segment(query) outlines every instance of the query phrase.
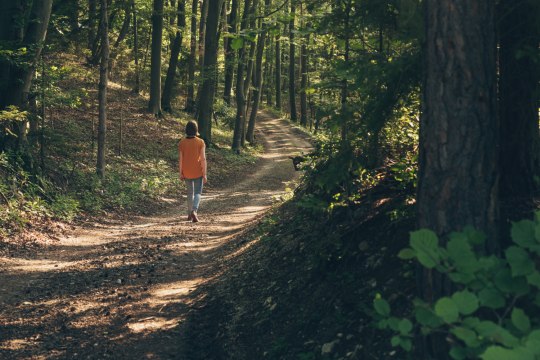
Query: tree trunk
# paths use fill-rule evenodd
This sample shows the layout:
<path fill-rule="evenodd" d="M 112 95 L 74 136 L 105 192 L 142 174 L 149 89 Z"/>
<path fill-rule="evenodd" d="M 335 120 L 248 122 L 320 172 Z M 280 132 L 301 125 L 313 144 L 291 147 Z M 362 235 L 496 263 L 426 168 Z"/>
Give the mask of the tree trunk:
<path fill-rule="evenodd" d="M 426 36 L 426 57 L 423 93 L 423 106 L 420 133 L 419 179 L 417 200 L 418 226 L 435 231 L 444 243 L 448 234 L 453 231 L 459 231 L 470 224 L 488 235 L 486 250 L 492 252 L 497 249 L 496 230 L 498 186 L 497 152 L 498 144 L 498 127 L 496 113 L 496 80 L 495 55 L 494 0 L 467 1 L 443 0 L 429 0 L 425 2 Z M 422 282 L 419 287 L 425 300 L 432 303 L 439 297 L 452 290 L 449 281 L 433 271 L 424 270 L 420 275 Z M 448 359 L 448 347 L 444 337 L 437 336 L 429 339 L 424 359 Z"/>
<path fill-rule="evenodd" d="M 204 60 L 204 67 L 201 69 L 203 82 L 202 84 L 199 98 L 198 115 L 197 119 L 201 136 L 207 144 L 211 144 L 211 134 L 213 107 L 216 83 L 217 61 L 218 48 L 219 44 L 218 37 L 218 29 L 223 0 L 208 0 L 208 15 L 206 21 L 205 39 Z"/>
<path fill-rule="evenodd" d="M 168 111 L 172 111 L 171 101 L 172 99 L 175 80 L 182 43 L 182 35 L 186 24 L 185 21 L 185 0 L 179 0 L 177 11 L 177 25 L 178 27 L 171 50 L 171 54 L 161 102 L 163 110 Z"/>
<path fill-rule="evenodd" d="M 201 12 L 199 24 L 198 55 L 198 65 L 201 72 L 204 65 L 204 61 L 205 39 L 206 23 L 208 14 L 209 6 L 209 0 L 202 0 L 201 7 Z"/>
<path fill-rule="evenodd" d="M 93 50 L 94 45 L 96 42 L 97 32 L 96 28 L 97 24 L 97 7 L 96 0 L 88 0 L 88 43 L 87 45 L 88 49 Z"/>
<path fill-rule="evenodd" d="M 295 12 L 295 0 L 291 0 L 290 11 L 289 34 L 290 43 L 289 54 L 289 97 L 290 117 L 291 121 L 295 122 L 297 121 L 296 98 L 295 73 L 295 53 L 294 34 Z"/>
<path fill-rule="evenodd" d="M 162 44 L 163 22 L 163 14 L 164 4 L 163 0 L 154 0 L 152 16 L 152 33 L 151 56 L 150 88 L 149 111 L 156 116 L 160 116 L 161 112 L 161 52 Z"/>
<path fill-rule="evenodd" d="M 263 81 L 262 72 L 263 66 L 262 62 L 266 40 L 267 24 L 263 23 L 257 42 L 256 56 L 255 63 L 254 86 L 252 100 L 253 100 L 250 117 L 246 134 L 246 140 L 253 145 L 255 139 L 254 134 L 257 114 L 260 101 Z M 270 0 L 265 0 L 265 12 L 268 12 L 270 7 Z"/>
<path fill-rule="evenodd" d="M 100 76 L 98 92 L 98 99 L 99 107 L 98 111 L 99 115 L 98 136 L 98 141 L 97 162 L 96 171 L 99 177 L 103 178 L 105 171 L 106 136 L 107 101 L 108 72 L 109 56 L 108 24 L 107 7 L 107 0 L 101 0 L 101 27 L 100 31 L 102 47 L 100 66 Z"/>
<path fill-rule="evenodd" d="M 306 127 L 308 122 L 307 113 L 307 92 L 306 94 L 307 86 L 308 64 L 308 55 L 307 46 L 309 42 L 309 33 L 305 39 L 302 43 L 301 48 L 300 62 L 301 76 L 300 104 L 301 111 L 300 122 L 302 126 Z"/>
<path fill-rule="evenodd" d="M 139 55 L 138 32 L 138 27 L 137 12 L 135 4 L 135 0 L 132 0 L 133 24 L 134 42 L 134 46 L 133 50 L 135 66 L 135 82 L 133 90 L 134 93 L 138 94 L 140 90 L 140 78 Z"/>
<path fill-rule="evenodd" d="M 2 81 L 0 85 L 0 110 L 11 104 L 22 110 L 27 110 L 29 106 L 29 94 L 36 65 L 40 56 L 46 36 L 52 7 L 52 0 L 33 1 L 25 22 L 17 22 L 27 10 L 19 4 L 10 6 L 7 3 L 7 11 L 8 23 L 2 32 L 0 40 L 4 40 L 8 43 L 13 43 L 16 48 L 27 48 L 28 52 L 24 56 L 19 63 L 12 63 L 0 59 L 0 77 Z M 14 125 L 12 129 L 17 135 L 13 146 L 22 147 L 26 142 L 26 136 L 28 124 L 26 121 Z M 1 149 L 7 144 L 0 144 Z"/>
<path fill-rule="evenodd" d="M 226 104 L 230 105 L 234 71 L 235 51 L 232 47 L 232 38 L 228 38 L 225 55 L 225 72 L 224 95 L 224 100 Z M 238 0 L 232 0 L 231 5 L 231 12 L 228 19 L 228 30 L 229 34 L 237 34 L 237 22 L 238 4 Z"/>
<path fill-rule="evenodd" d="M 192 9 L 190 29 L 190 56 L 188 62 L 188 83 L 186 103 L 186 111 L 190 113 L 194 111 L 195 107 L 194 98 L 194 92 L 195 68 L 196 60 L 197 38 L 197 20 L 198 4 L 198 0 L 192 0 Z"/>
<path fill-rule="evenodd" d="M 538 6 L 528 1 L 500 0 L 498 7 L 498 20 L 500 41 L 499 60 L 499 115 L 501 127 L 500 159 L 501 173 L 500 185 L 501 197 L 508 199 L 518 199 L 523 203 L 530 204 L 536 187 L 533 179 L 538 173 L 537 165 L 539 150 L 538 146 L 539 136 L 538 102 L 540 93 L 539 82 L 539 68 L 531 51 L 538 48 L 539 39 L 537 19 Z"/>
<path fill-rule="evenodd" d="M 281 34 L 277 33 L 275 41 L 275 84 L 276 100 L 275 105 L 277 109 L 281 111 L 282 106 L 281 93 L 282 84 L 281 83 L 281 75 L 282 71 L 281 62 L 281 45 L 280 40 Z"/>
<path fill-rule="evenodd" d="M 244 77 L 245 45 L 244 41 L 238 52 L 238 61 L 236 79 L 236 116 L 233 137 L 232 150 L 236 152 L 240 152 L 244 130 L 243 125 L 245 121 L 245 106 L 244 81 Z M 240 29 L 241 34 L 247 27 L 247 23 L 250 11 L 250 0 L 244 0 L 244 9 Z"/>
<path fill-rule="evenodd" d="M 263 78 L 264 78 L 263 82 L 266 83 L 265 89 L 266 101 L 267 106 L 272 106 L 272 88 L 273 84 L 272 71 L 273 71 L 272 62 L 273 57 L 272 50 L 273 50 L 272 43 L 272 37 L 267 35 L 266 40 L 266 44 L 265 65 L 264 74 Z M 262 102 L 262 97 L 261 100 Z"/>
<path fill-rule="evenodd" d="M 341 139 L 343 144 L 347 144 L 348 132 L 348 125 L 347 120 L 349 116 L 348 111 L 348 106 L 347 102 L 348 94 L 348 82 L 346 77 L 342 80 L 341 97 L 341 110 L 340 114 L 341 118 Z M 345 15 L 344 34 L 345 46 L 344 59 L 344 63 L 345 69 L 349 69 L 350 38 L 350 22 L 351 0 L 348 0 L 346 4 Z M 372 143 L 374 139 L 370 139 Z M 375 153 L 370 155 L 375 156 Z"/>

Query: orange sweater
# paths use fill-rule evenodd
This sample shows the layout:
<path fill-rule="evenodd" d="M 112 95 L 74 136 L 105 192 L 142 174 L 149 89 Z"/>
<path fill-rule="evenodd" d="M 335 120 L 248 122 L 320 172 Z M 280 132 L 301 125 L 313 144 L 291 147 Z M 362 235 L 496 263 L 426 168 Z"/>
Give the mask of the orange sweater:
<path fill-rule="evenodd" d="M 195 179 L 204 176 L 204 171 L 202 161 L 202 156 L 204 156 L 204 149 L 205 145 L 204 140 L 196 137 L 192 138 L 183 138 L 179 144 L 179 154 L 181 157 L 181 163 L 180 165 L 183 176 L 187 179 Z"/>

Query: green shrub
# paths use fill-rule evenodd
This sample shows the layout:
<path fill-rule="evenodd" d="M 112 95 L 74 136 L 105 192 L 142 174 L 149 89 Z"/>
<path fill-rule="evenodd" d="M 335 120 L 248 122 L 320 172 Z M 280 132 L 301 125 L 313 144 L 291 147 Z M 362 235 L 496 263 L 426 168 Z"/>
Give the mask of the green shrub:
<path fill-rule="evenodd" d="M 413 313 L 410 318 L 399 318 L 391 316 L 390 304 L 379 296 L 374 299 L 374 307 L 377 314 L 379 328 L 392 330 L 395 334 L 391 339 L 392 346 L 399 346 L 407 351 L 412 351 L 414 334 L 419 332 L 423 335 L 443 332 L 451 341 L 450 356 L 454 359 L 465 359 L 480 358 L 486 360 L 540 360 L 540 273 L 537 260 L 540 255 L 540 211 L 534 221 L 524 220 L 514 223 L 511 232 L 513 244 L 505 250 L 503 256 L 485 255 L 478 249 L 486 241 L 483 234 L 470 228 L 463 231 L 450 234 L 449 240 L 445 246 L 441 246 L 435 233 L 424 229 L 413 232 L 410 238 L 410 248 L 403 249 L 398 256 L 403 259 L 415 259 L 425 268 L 436 270 L 449 278 L 458 290 L 451 295 L 440 298 L 433 304 L 428 304 L 418 299 L 414 301 Z"/>

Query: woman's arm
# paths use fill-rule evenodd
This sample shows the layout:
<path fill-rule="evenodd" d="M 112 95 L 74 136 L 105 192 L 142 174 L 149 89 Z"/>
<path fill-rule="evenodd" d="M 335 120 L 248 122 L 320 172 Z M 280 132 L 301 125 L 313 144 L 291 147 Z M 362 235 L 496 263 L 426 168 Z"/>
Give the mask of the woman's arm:
<path fill-rule="evenodd" d="M 178 168 L 180 180 L 184 180 L 184 177 L 182 172 L 183 168 L 182 169 L 183 165 L 182 152 L 179 145 L 179 155 Z"/>
<path fill-rule="evenodd" d="M 201 149 L 200 157 L 201 159 L 201 163 L 203 174 L 203 182 L 206 183 L 207 183 L 207 162 L 205 153 L 205 149 L 206 147 L 204 143 Z"/>

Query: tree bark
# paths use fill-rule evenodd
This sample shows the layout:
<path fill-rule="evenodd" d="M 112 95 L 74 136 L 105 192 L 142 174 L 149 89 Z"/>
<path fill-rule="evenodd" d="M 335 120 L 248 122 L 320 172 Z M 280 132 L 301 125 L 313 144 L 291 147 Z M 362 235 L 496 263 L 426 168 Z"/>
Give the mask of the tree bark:
<path fill-rule="evenodd" d="M 190 113 L 194 112 L 195 107 L 194 98 L 194 89 L 196 56 L 197 44 L 197 20 L 198 4 L 198 0 L 193 0 L 192 2 L 190 32 L 190 56 L 188 62 L 188 84 L 187 89 L 186 108 L 185 110 Z"/>
<path fill-rule="evenodd" d="M 496 79 L 495 54 L 494 0 L 465 1 L 445 0 L 426 0 L 425 5 L 426 33 L 426 56 L 423 93 L 423 107 L 420 132 L 419 178 L 417 204 L 419 227 L 434 230 L 444 243 L 448 234 L 453 231 L 460 231 L 468 224 L 487 233 L 486 251 L 492 252 L 497 249 L 496 231 L 498 187 L 497 151 L 498 145 L 498 128 L 496 112 Z M 419 287 L 422 298 L 431 303 L 452 289 L 449 281 L 433 271 L 424 270 L 419 277 L 422 281 Z M 424 359 L 448 359 L 448 345 L 443 337 L 437 336 L 429 339 Z"/>
<path fill-rule="evenodd" d="M 275 45 L 275 89 L 276 95 L 275 93 L 276 100 L 275 105 L 277 109 L 281 111 L 282 106 L 281 93 L 281 86 L 282 88 L 281 79 L 282 68 L 281 65 L 281 45 L 280 40 L 281 34 L 278 33 L 276 36 Z"/>
<path fill-rule="evenodd" d="M 160 116 L 161 112 L 161 52 L 162 44 L 163 22 L 163 14 L 164 4 L 163 0 L 154 0 L 152 16 L 152 33 L 151 56 L 150 90 L 149 111 L 156 116 Z"/>
<path fill-rule="evenodd" d="M 100 11 L 101 15 L 101 27 L 100 31 L 102 47 L 100 66 L 100 78 L 98 90 L 98 111 L 99 115 L 98 136 L 98 145 L 96 171 L 99 177 L 103 178 L 105 171 L 105 165 L 106 161 L 105 157 L 106 149 L 106 130 L 107 108 L 107 96 L 108 76 L 109 54 L 108 26 L 107 5 L 107 0 L 101 0 L 101 7 Z"/>
<path fill-rule="evenodd" d="M 266 41 L 267 25 L 263 22 L 257 42 L 255 65 L 254 83 L 254 87 L 252 99 L 253 101 L 246 135 L 246 139 L 249 143 L 253 144 L 255 140 L 254 135 L 257 114 L 260 101 L 263 82 L 263 78 L 262 73 L 263 65 L 262 63 Z M 270 0 L 265 0 L 265 12 L 268 12 L 270 7 Z"/>
<path fill-rule="evenodd" d="M 308 62 L 308 55 L 307 46 L 309 42 L 309 33 L 302 43 L 301 47 L 300 62 L 301 79 L 300 100 L 300 107 L 301 111 L 300 120 L 300 124 L 306 128 L 308 122 L 307 113 L 307 92 L 306 94 L 307 86 Z M 302 9 L 302 18 L 303 16 L 303 6 Z"/>
<path fill-rule="evenodd" d="M 232 45 L 232 38 L 229 37 L 227 41 L 225 56 L 225 71 L 224 94 L 224 100 L 226 104 L 230 105 L 231 101 L 231 95 L 233 82 L 235 54 L 234 48 L 233 50 Z M 228 30 L 229 34 L 237 34 L 237 26 L 238 0 L 232 0 L 231 5 L 231 12 L 228 19 Z"/>
<path fill-rule="evenodd" d="M 182 44 L 182 35 L 186 24 L 185 19 L 185 0 L 179 0 L 177 11 L 177 29 L 173 44 L 171 48 L 171 52 L 167 74 L 166 78 L 161 102 L 163 110 L 170 112 L 172 109 L 171 102 L 173 94 L 174 83 L 176 75 Z"/>
<path fill-rule="evenodd" d="M 240 152 L 244 132 L 243 125 L 245 121 L 245 104 L 244 81 L 245 41 L 238 51 L 238 61 L 236 79 L 236 114 L 232 146 L 232 150 L 236 152 Z M 247 28 L 247 24 L 250 11 L 250 0 L 244 0 L 244 10 L 240 27 L 240 34 Z"/>
<path fill-rule="evenodd" d="M 134 93 L 138 94 L 140 90 L 140 77 L 139 54 L 138 31 L 138 25 L 137 12 L 135 2 L 135 0 L 132 0 L 133 24 L 134 47 L 133 50 L 135 66 L 135 82 L 133 90 L 133 94 Z"/>
<path fill-rule="evenodd" d="M 536 189 L 534 178 L 538 173 L 538 156 L 539 126 L 538 109 L 540 89 L 538 85 L 540 80 L 538 64 L 534 62 L 533 49 L 537 49 L 540 39 L 537 22 L 538 6 L 528 1 L 500 0 L 498 7 L 498 19 L 500 46 L 499 55 L 499 114 L 501 126 L 500 140 L 501 192 L 501 197 L 507 199 L 515 199 L 530 204 Z"/>
<path fill-rule="evenodd" d="M 97 20 L 97 7 L 96 0 L 88 0 L 88 43 L 87 45 L 88 49 L 93 50 L 97 35 L 96 27 L 97 25 L 96 18 Z"/>
<path fill-rule="evenodd" d="M 295 122 L 297 121 L 296 98 L 295 73 L 295 43 L 294 45 L 295 38 L 294 34 L 295 18 L 295 9 L 296 11 L 295 2 L 296 0 L 291 0 L 290 9 L 289 36 L 290 43 L 289 52 L 289 99 L 290 115 L 291 121 Z"/>
<path fill-rule="evenodd" d="M 217 61 L 218 48 L 219 44 L 218 37 L 218 29 L 222 6 L 222 0 L 208 0 L 208 15 L 206 19 L 205 42 L 204 57 L 202 73 L 203 82 L 201 88 L 198 107 L 198 115 L 197 119 L 201 136 L 207 144 L 211 144 L 211 134 L 213 107 L 216 83 Z"/>

